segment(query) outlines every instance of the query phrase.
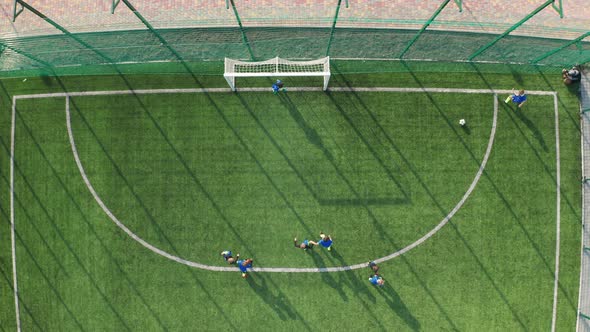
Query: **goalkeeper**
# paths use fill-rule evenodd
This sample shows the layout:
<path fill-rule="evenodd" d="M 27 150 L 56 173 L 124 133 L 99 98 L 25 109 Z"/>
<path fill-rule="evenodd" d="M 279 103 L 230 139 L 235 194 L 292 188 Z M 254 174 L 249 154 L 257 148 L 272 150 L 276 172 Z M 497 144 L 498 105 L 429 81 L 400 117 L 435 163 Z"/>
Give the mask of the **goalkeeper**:
<path fill-rule="evenodd" d="M 284 88 L 284 84 L 281 80 L 278 80 L 272 85 L 272 89 L 274 94 L 278 94 L 278 92 L 282 89 L 283 92 L 286 92 L 286 89 Z"/>
<path fill-rule="evenodd" d="M 505 103 L 509 103 L 511 101 L 515 104 L 520 108 L 522 107 L 527 100 L 527 97 L 524 90 L 522 90 L 522 89 L 515 93 L 513 88 L 513 93 L 509 96 L 506 98 Z"/>

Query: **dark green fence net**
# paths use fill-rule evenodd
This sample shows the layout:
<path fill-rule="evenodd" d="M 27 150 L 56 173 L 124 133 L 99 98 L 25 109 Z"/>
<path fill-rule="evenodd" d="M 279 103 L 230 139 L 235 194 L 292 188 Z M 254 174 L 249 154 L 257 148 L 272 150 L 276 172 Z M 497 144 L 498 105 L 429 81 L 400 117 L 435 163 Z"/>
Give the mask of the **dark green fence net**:
<path fill-rule="evenodd" d="M 567 15 L 563 18 L 545 1 L 541 1 L 515 14 L 494 16 L 487 12 L 499 9 L 458 1 L 423 1 L 420 12 L 414 8 L 406 2 L 393 5 L 382 1 L 374 1 L 370 7 L 366 2 L 350 1 L 349 7 L 345 8 L 345 1 L 338 0 L 328 3 L 315 3 L 307 7 L 296 1 L 285 1 L 284 8 L 271 6 L 262 1 L 252 1 L 247 7 L 236 1 L 218 2 L 208 18 L 207 12 L 199 14 L 199 20 L 179 19 L 154 14 L 154 8 L 138 9 L 128 1 L 122 0 L 128 8 L 117 8 L 117 12 L 127 10 L 124 22 L 117 25 L 100 24 L 101 15 L 93 16 L 92 24 L 81 30 L 80 25 L 59 23 L 60 16 L 50 18 L 45 12 L 55 9 L 51 7 L 39 9 L 23 1 L 17 0 L 17 6 L 22 6 L 23 12 L 15 21 L 15 27 L 23 15 L 27 15 L 23 23 L 43 26 L 39 30 L 0 34 L 0 76 L 19 76 L 38 72 L 68 74 L 107 74 L 119 71 L 156 73 L 161 72 L 185 72 L 188 67 L 197 74 L 221 74 L 220 64 L 225 57 L 246 60 L 264 60 L 278 56 L 287 59 L 314 59 L 329 55 L 332 59 L 349 60 L 419 61 L 492 63 L 563 67 L 590 62 L 590 35 L 588 21 L 573 22 Z M 159 13 L 172 14 L 160 8 Z M 191 27 L 197 21 L 201 27 Z M 257 8 L 252 2 L 263 4 Z M 534 12 L 542 9 L 542 15 Z M 118 30 L 108 31 L 115 26 Z M 482 11 L 476 16 L 476 9 Z"/>

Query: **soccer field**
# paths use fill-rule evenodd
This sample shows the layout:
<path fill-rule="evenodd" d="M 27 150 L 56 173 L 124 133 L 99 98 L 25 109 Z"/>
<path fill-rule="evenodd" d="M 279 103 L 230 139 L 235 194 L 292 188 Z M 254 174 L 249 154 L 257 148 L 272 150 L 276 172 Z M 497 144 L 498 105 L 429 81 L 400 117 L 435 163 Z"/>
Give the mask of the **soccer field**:
<path fill-rule="evenodd" d="M 521 110 L 504 103 L 507 88 L 515 84 L 511 75 L 466 73 L 460 76 L 425 73 L 336 76 L 329 92 L 294 85 L 279 95 L 240 86 L 237 94 L 226 88 L 196 89 L 189 82 L 137 77 L 133 92 L 107 77 L 49 83 L 40 80 L 25 89 L 19 79 L 2 83 L 2 168 L 1 297 L 0 326 L 11 331 L 20 323 L 23 330 L 352 330 L 549 330 L 554 322 L 560 331 L 575 327 L 579 276 L 580 224 L 580 143 L 577 98 L 564 88 L 552 86 L 542 74 L 524 77 L 530 100 Z M 228 249 L 254 259 L 254 269 L 245 280 L 218 255 Z M 305 251 L 293 247 L 293 238 L 318 240 L 320 230 L 334 237 L 334 249 L 329 252 L 320 247 Z M 387 286 L 377 289 L 368 282 L 367 261 L 377 259 Z"/>

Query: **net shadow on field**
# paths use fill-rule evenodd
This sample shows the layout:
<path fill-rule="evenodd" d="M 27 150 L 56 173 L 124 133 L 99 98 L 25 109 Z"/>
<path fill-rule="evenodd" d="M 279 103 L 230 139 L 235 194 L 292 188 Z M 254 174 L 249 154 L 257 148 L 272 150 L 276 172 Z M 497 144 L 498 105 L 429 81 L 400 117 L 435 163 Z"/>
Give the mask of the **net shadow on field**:
<path fill-rule="evenodd" d="M 578 131 L 580 130 L 579 124 L 575 121 L 578 121 L 572 117 L 571 113 L 572 113 L 564 102 L 563 102 L 560 97 L 557 93 L 557 97 L 560 109 L 563 109 L 570 119 Z M 561 197 L 566 203 L 570 210 L 572 214 L 576 216 L 575 220 L 581 221 L 581 217 L 579 213 L 575 209 L 565 193 L 561 190 Z M 489 82 L 484 75 L 479 69 L 476 64 L 471 64 L 474 70 L 485 84 L 491 89 L 493 89 L 492 85 Z M 557 90 L 548 79 L 544 73 L 537 66 L 538 73 L 543 79 L 548 86 L 550 90 L 555 91 Z M 553 181 L 556 182 L 556 179 L 551 172 L 549 166 L 541 159 L 539 154 L 535 151 L 538 159 L 542 163 L 544 168 Z M 514 123 L 517 124 L 512 117 L 510 111 L 506 111 L 511 118 Z M 534 148 L 528 139 L 527 142 L 532 149 Z M 520 128 L 519 129 L 521 132 L 523 137 L 526 137 Z M 575 114 L 579 113 L 576 110 L 574 113 Z M 484 170 L 484 175 L 488 176 L 487 175 Z"/>
<path fill-rule="evenodd" d="M 574 125 L 577 131 L 581 133 L 580 123 L 580 119 L 573 116 L 573 114 L 579 114 L 579 109 L 571 110 L 562 100 L 559 93 L 556 96 L 559 105 L 560 115 L 565 113 L 568 117 L 572 125 Z M 566 193 L 562 189 L 561 195 L 561 199 L 565 200 L 571 212 L 575 216 L 574 220 L 579 221 L 579 224 L 582 225 L 582 218 L 581 214 L 576 211 Z M 549 87 L 553 91 L 557 91 L 555 87 L 542 71 L 537 66 L 538 73 Z M 579 92 L 579 82 L 577 86 L 577 91 L 570 91 L 570 93 L 575 94 L 579 100 L 580 97 Z M 567 87 L 569 88 L 574 88 L 573 84 Z M 560 111 L 563 110 L 563 112 Z"/>
<path fill-rule="evenodd" d="M 369 304 L 365 303 L 365 299 L 375 305 L 377 299 L 374 294 L 369 288 L 368 280 L 363 278 L 359 278 L 359 273 L 355 271 L 346 271 L 340 274 L 340 283 L 349 287 L 355 294 L 365 310 L 382 329 L 387 330 L 380 322 L 381 321 L 371 310 Z M 382 295 L 390 308 L 413 330 L 416 331 L 420 329 L 420 323 L 412 314 L 408 307 L 404 303 L 399 296 L 394 296 L 391 293 L 389 297 Z M 333 263 L 337 260 L 343 266 L 349 265 L 340 254 L 335 246 L 332 250 L 326 253 L 327 259 Z M 318 253 L 312 253 L 317 262 L 319 267 L 324 267 L 323 261 Z M 331 285 L 332 281 L 326 278 L 325 282 Z M 369 270 L 360 273 L 367 272 L 367 277 Z M 328 273 L 321 273 L 323 275 Z"/>
<path fill-rule="evenodd" d="M 97 281 L 83 263 L 81 259 L 63 233 L 59 228 L 55 219 L 51 215 L 47 207 L 35 191 L 33 186 L 24 173 L 17 164 L 15 159 L 14 166 L 20 175 L 20 176 L 32 195 L 35 201 L 41 209 L 52 228 L 67 248 L 92 285 L 117 318 L 125 328 L 129 330 L 130 328 L 123 317 L 100 288 Z M 27 125 L 25 121 L 22 117 L 17 107 L 15 111 L 19 122 L 26 130 L 30 138 L 32 139 L 35 146 L 55 174 L 55 170 L 48 160 L 45 153 L 33 135 L 31 130 Z M 40 266 L 32 254 L 30 253 L 31 258 L 41 271 Z M 60 301 L 65 305 L 65 302 L 60 297 Z M 41 272 L 48 282 L 49 279 Z"/>
<path fill-rule="evenodd" d="M 265 304 L 273 310 L 281 320 L 285 321 L 288 320 L 295 320 L 300 319 L 308 331 L 311 331 L 311 329 L 302 317 L 295 311 L 294 307 L 289 301 L 285 294 L 278 289 L 274 290 L 277 295 L 273 294 L 273 290 L 268 286 L 267 277 L 261 274 L 250 274 L 246 280 L 249 286 L 255 294 L 263 300 Z"/>
<path fill-rule="evenodd" d="M 358 137 L 368 149 L 373 157 L 379 164 L 386 175 L 396 186 L 401 193 L 403 197 L 397 198 L 391 198 L 387 197 L 379 198 L 370 198 L 372 197 L 361 198 L 356 190 L 337 165 L 334 158 L 330 152 L 323 144 L 321 138 L 315 129 L 310 126 L 299 111 L 296 105 L 286 93 L 280 96 L 290 115 L 306 135 L 309 141 L 320 149 L 340 177 L 349 187 L 355 198 L 343 199 L 337 199 L 321 198 L 316 195 L 318 202 L 322 205 L 339 205 L 343 206 L 356 205 L 392 205 L 409 204 L 411 200 L 408 193 L 398 179 L 396 179 L 372 146 L 363 135 L 332 94 L 329 91 L 325 93 L 330 99 L 338 111 Z"/>
<path fill-rule="evenodd" d="M 385 330 L 385 327 L 381 325 L 380 321 L 370 309 L 369 305 L 363 299 L 359 292 L 363 293 L 371 302 L 375 303 L 375 297 L 368 290 L 365 284 L 360 281 L 353 272 L 344 272 L 335 277 L 330 273 L 320 273 L 322 280 L 329 286 L 336 290 L 343 301 L 349 301 L 342 285 L 346 285 L 352 289 L 361 303 L 366 312 Z M 255 114 L 244 97 L 238 93 L 237 96 L 243 104 L 244 109 L 246 109 L 259 126 L 260 128 L 283 157 L 304 185 L 315 198 L 318 199 L 317 195 L 310 187 L 306 180 L 298 171 L 291 161 L 272 136 L 267 128 L 262 124 L 260 120 Z M 326 267 L 325 262 L 318 253 L 308 250 L 306 253 L 312 257 L 317 267 Z M 332 249 L 332 255 L 339 258 L 340 265 L 344 266 L 348 265 L 338 253 L 336 249 Z M 364 200 L 359 199 L 359 202 L 363 202 L 364 206 L 371 203 Z M 303 223 L 309 233 L 313 232 Z M 293 212 L 298 216 L 297 212 L 293 208 Z M 380 234 L 384 230 L 380 228 Z M 335 263 L 333 259 L 331 264 Z"/>
<path fill-rule="evenodd" d="M 27 126 L 25 121 L 21 118 L 19 121 L 26 130 L 29 136 L 32 140 L 43 159 L 50 169 L 53 175 L 58 182 L 63 191 L 67 196 L 69 200 L 79 214 L 89 230 L 97 240 L 102 248 L 109 258 L 112 263 L 116 266 L 119 274 L 122 275 L 140 301 L 147 309 L 161 328 L 163 329 L 167 329 L 160 318 L 138 289 L 129 276 L 123 269 L 119 263 L 114 257 L 112 252 L 97 233 L 95 228 L 89 220 L 87 216 L 75 199 L 71 191 L 69 190 L 64 181 L 59 175 L 53 164 L 49 160 L 45 152 L 42 148 L 39 142 L 35 137 L 32 130 Z M 49 251 L 54 258 L 56 262 L 67 276 L 67 272 L 43 237 L 35 224 L 31 223 L 34 228 Z M 24 206 L 19 201 L 19 205 L 23 207 L 23 211 L 29 220 L 33 220 L 28 214 Z M 67 248 L 71 247 L 66 243 Z M 65 238 L 61 240 L 65 242 Z"/>
<path fill-rule="evenodd" d="M 504 104 L 505 107 L 510 109 L 515 116 L 523 123 L 524 123 L 533 135 L 533 136 L 538 142 L 544 152 L 548 152 L 549 150 L 541 132 L 534 122 L 529 119 L 526 115 L 526 110 L 516 105 L 510 104 Z M 534 148 L 529 142 L 529 146 L 536 151 L 538 149 Z"/>
<path fill-rule="evenodd" d="M 459 232 L 458 230 L 451 220 L 448 224 L 450 224 L 455 232 L 462 241 L 463 245 L 467 248 L 469 252 L 473 257 L 480 269 L 511 312 L 513 316 L 522 328 L 526 330 L 526 326 L 521 319 L 512 305 L 511 305 L 506 296 L 500 289 L 498 284 L 494 279 L 465 239 Z M 443 213 L 445 210 L 435 197 L 431 193 L 429 189 L 426 190 L 429 194 L 436 207 Z M 425 86 L 419 78 L 416 73 L 412 72 L 409 66 L 406 67 L 420 87 L 425 88 Z M 439 109 L 436 103 L 430 93 L 425 92 L 437 109 Z M 491 182 L 492 182 L 485 170 L 481 173 Z M 474 160 L 476 160 L 472 152 L 465 146 Z M 544 259 L 540 251 L 536 251 L 543 261 Z M 504 204 L 508 206 L 508 202 L 504 199 Z M 515 220 L 518 220 L 516 214 L 514 214 Z M 425 182 L 421 183 L 427 188 Z M 444 119 L 451 125 L 447 118 Z M 461 142 L 465 145 L 462 139 Z M 512 209 L 511 212 L 515 213 Z M 530 237 L 529 240 L 533 241 Z M 404 65 L 406 64 L 402 61 Z"/>
<path fill-rule="evenodd" d="M 571 121 L 578 131 L 580 130 L 579 121 L 571 116 L 572 112 L 567 106 L 561 99 L 559 94 L 557 94 L 558 101 L 560 110 L 565 110 L 566 115 L 567 114 Z M 581 216 L 575 209 L 565 193 L 562 190 L 561 197 L 566 203 L 570 210 L 572 214 L 576 216 L 575 220 L 580 221 L 581 226 Z M 486 85 L 489 89 L 493 89 L 492 84 L 486 79 L 484 74 L 480 71 L 478 65 L 472 62 L 471 66 L 475 72 Z M 556 91 L 556 89 L 548 79 L 541 69 L 537 66 L 538 73 L 543 79 L 551 91 Z M 548 171 L 549 176 L 555 181 L 556 180 L 551 173 L 549 167 L 539 158 L 539 160 L 544 164 L 544 169 Z M 578 112 L 577 110 L 572 113 L 577 114 Z M 484 170 L 484 174 L 487 178 L 487 175 Z M 499 105 L 504 104 L 499 101 Z M 516 124 L 514 120 L 512 121 Z"/>
<path fill-rule="evenodd" d="M 553 269 L 542 253 L 540 247 L 533 239 L 531 235 L 524 225 L 514 209 L 506 197 L 494 182 L 485 169 L 482 174 L 488 181 L 510 214 L 534 249 L 541 261 L 552 278 L 554 277 L 554 273 Z M 531 142 L 526 137 L 512 116 L 512 111 L 511 107 L 503 103 L 499 100 L 499 105 L 505 105 L 504 109 L 518 129 L 523 137 L 534 152 L 538 160 L 542 163 L 545 170 L 551 179 L 555 182 L 557 181 L 551 172 L 549 167 L 541 158 L 537 150 L 533 147 Z M 476 64 L 471 64 L 471 66 L 488 88 L 492 90 L 494 89 L 491 83 L 486 79 L 485 75 L 481 72 Z M 576 309 L 571 299 L 559 283 L 559 287 L 567 299 L 572 308 Z M 575 214 L 575 210 L 569 201 L 562 192 L 561 198 L 565 199 L 572 212 Z M 550 85 L 548 81 L 546 79 L 546 84 Z M 459 233 L 455 226 L 456 233 Z M 509 111 L 505 109 L 509 107 Z M 555 90 L 551 87 L 554 92 Z"/>
<path fill-rule="evenodd" d="M 332 273 L 320 273 L 321 278 L 326 284 L 332 288 L 337 291 L 342 300 L 346 302 L 348 301 L 348 297 L 343 289 L 344 279 L 340 276 L 337 281 Z M 320 268 L 325 268 L 326 265 L 323 259 L 319 253 L 313 251 L 321 248 L 308 249 L 305 253 L 313 259 L 315 265 Z"/>
<path fill-rule="evenodd" d="M 525 225 L 521 223 L 520 219 L 516 218 L 516 213 L 511 212 L 519 224 L 529 240 L 537 252 L 539 256 L 542 260 L 552 278 L 554 277 L 554 268 L 552 268 L 550 264 L 543 256 L 540 249 L 540 246 L 533 240 L 531 235 L 526 230 Z M 555 176 L 551 172 L 551 168 L 542 161 L 541 157 L 530 141 L 520 127 L 517 126 L 518 130 L 523 138 L 534 152 L 537 158 L 543 165 L 544 169 L 553 182 L 557 182 Z M 571 298 L 569 294 L 562 288 L 561 283 L 558 284 L 562 292 L 568 301 L 572 309 L 576 310 L 577 306 Z M 567 199 L 561 188 L 561 193 L 560 198 L 567 201 L 573 212 L 573 208 Z M 506 111 L 511 119 L 516 125 L 516 121 L 512 117 L 512 108 L 508 107 L 511 109 Z M 506 202 L 506 206 L 510 203 Z"/>
<path fill-rule="evenodd" d="M 134 283 L 133 283 L 114 258 L 102 240 L 97 234 L 94 228 L 86 216 L 82 211 L 81 207 L 77 204 L 72 194 L 67 188 L 63 180 L 58 174 L 55 168 L 51 163 L 38 141 L 33 134 L 32 130 L 28 127 L 18 111 L 16 113 L 19 117 L 19 121 L 26 130 L 27 133 L 32 140 L 35 146 L 59 183 L 71 202 L 82 217 L 82 219 L 97 239 L 113 263 L 118 267 L 119 271 L 127 281 L 133 290 L 162 328 L 165 328 L 160 319 L 138 290 Z M 41 232 L 35 224 L 31 222 L 33 219 L 28 213 L 26 208 L 18 197 L 14 192 L 16 202 L 22 209 L 23 213 L 38 235 L 46 249 L 64 274 L 69 277 L 69 275 L 60 260 L 45 239 Z M 64 238 L 60 236 L 70 251 L 75 255 L 71 249 L 71 247 Z M 24 179 L 25 177 L 20 169 L 15 162 L 15 167 Z M 2 139 L 2 145 L 6 150 L 7 147 Z M 58 232 L 55 223 L 51 226 Z M 25 246 L 24 242 L 21 238 L 22 245 Z M 91 278 L 88 272 L 87 277 Z M 103 297 L 107 302 L 107 299 Z"/>
<path fill-rule="evenodd" d="M 445 319 L 454 330 L 458 330 L 458 329 L 446 310 L 432 292 L 425 282 L 403 254 L 399 257 L 403 263 L 407 266 L 414 277 L 416 279 L 438 309 Z M 379 123 L 374 115 L 366 105 L 362 104 L 366 112 L 370 114 L 375 124 L 382 132 L 391 146 L 395 150 L 425 189 L 432 199 L 435 200 L 434 196 L 419 175 L 416 170 L 406 157 L 402 154 L 400 150 Z M 400 245 L 393 240 L 385 231 L 376 217 L 368 206 L 364 205 L 370 219 L 376 228 L 381 239 L 389 242 L 395 250 L 400 250 Z M 362 103 L 361 98 L 354 92 L 351 93 Z M 442 214 L 445 215 L 444 210 Z M 344 260 L 340 257 L 342 261 Z"/>
<path fill-rule="evenodd" d="M 92 128 L 90 124 L 83 115 L 81 110 L 77 107 L 74 100 L 70 99 L 71 104 L 86 127 L 102 150 L 134 196 L 145 212 L 149 220 L 172 250 L 175 255 L 179 255 L 178 251 L 173 244 L 168 238 L 143 203 L 141 199 L 134 190 L 104 146 Z M 233 331 L 238 331 L 238 328 L 233 322 L 220 305 L 214 298 L 197 275 L 193 268 L 183 264 L 184 269 L 190 274 L 195 282 L 206 295 L 210 302 L 223 317 L 226 322 Z M 227 222 L 246 248 L 245 242 L 239 236 L 229 222 L 221 212 L 218 205 L 213 201 L 211 197 L 187 166 L 185 161 L 182 158 L 181 161 L 198 186 L 202 189 L 204 194 L 210 199 L 213 205 L 220 214 L 223 220 Z M 138 102 L 148 114 L 150 118 L 176 154 L 180 157 L 180 155 L 174 147 L 154 118 L 141 101 L 137 94 L 132 94 Z M 67 92 L 67 89 L 59 77 L 55 77 L 64 91 Z M 124 76 L 121 74 L 122 79 L 126 82 L 129 83 Z M 133 90 L 132 86 L 128 85 L 129 90 Z"/>
<path fill-rule="evenodd" d="M 76 316 L 58 291 L 56 286 L 51 282 L 51 280 L 44 271 L 32 251 L 21 236 L 19 232 L 15 230 L 16 241 L 17 239 L 41 275 L 43 279 L 47 284 L 49 288 L 55 295 L 57 299 L 62 305 L 66 311 L 78 328 L 84 331 L 84 329 Z M 20 200 L 15 193 L 15 200 L 19 206 L 23 207 L 23 203 Z M 15 168 L 22 178 L 24 177 L 15 163 Z M 19 303 L 21 298 L 20 294 L 20 290 L 18 294 L 19 298 Z M 8 181 L 3 175 L 3 179 L 8 183 Z M 6 214 L 3 209 L 1 213 Z M 8 215 L 7 218 L 6 220 L 9 220 Z M 31 316 L 33 319 L 35 317 Z"/>
<path fill-rule="evenodd" d="M 211 195 L 208 193 L 192 171 L 178 150 L 174 146 L 167 136 L 163 129 L 158 123 L 154 116 L 150 113 L 148 109 L 143 103 L 137 94 L 132 94 L 161 135 L 173 151 L 191 177 L 210 201 L 218 213 L 224 221 L 231 229 L 234 234 L 244 248 L 253 253 L 253 251 L 237 232 L 231 223 L 224 214 Z M 217 104 L 208 92 L 202 92 L 221 117 L 226 125 L 232 130 L 242 145 L 255 161 L 267 177 L 274 187 L 278 189 L 267 173 L 263 170 L 261 165 L 250 150 L 226 117 Z M 209 299 L 223 316 L 234 331 L 239 331 L 238 327 L 234 325 L 232 321 L 225 313 L 222 308 L 214 299 L 205 286 L 198 278 L 192 268 L 185 266 L 197 282 L 202 290 L 206 293 Z M 198 79 L 195 75 L 191 73 L 194 80 L 198 87 L 205 89 L 205 87 Z M 126 79 L 124 75 L 120 75 L 130 90 L 134 90 L 130 82 Z M 302 321 L 308 330 L 312 331 L 301 315 L 295 311 L 295 313 Z M 295 211 L 282 192 L 278 192 L 291 207 L 292 211 Z M 299 215 L 297 215 L 300 222 L 307 227 Z M 275 288 L 279 288 L 270 280 Z M 98 137 L 93 133 L 93 134 L 98 141 Z M 174 252 L 178 255 L 177 251 Z"/>
<path fill-rule="evenodd" d="M 374 115 L 366 105 L 362 104 L 366 112 L 370 114 L 377 127 L 382 131 L 387 141 L 397 153 L 417 179 L 418 182 L 429 196 L 442 215 L 446 215 L 446 211 L 438 201 L 417 171 L 385 131 L 381 126 Z M 400 258 L 403 263 L 407 265 L 411 272 L 428 294 L 450 325 L 456 330 L 458 329 L 444 308 L 436 298 L 432 292 L 427 286 L 425 281 L 420 277 L 418 273 L 413 267 L 405 256 L 401 254 Z M 522 321 L 512 306 L 508 301 L 504 293 L 499 288 L 496 282 L 491 276 L 485 267 L 473 251 L 469 250 L 483 272 L 496 291 L 500 296 L 522 328 L 526 328 Z M 426 87 L 418 77 L 404 61 L 402 61 L 408 72 L 422 89 Z M 441 114 L 450 127 L 453 128 L 449 120 L 438 106 L 431 94 L 425 91 L 425 93 L 431 101 L 435 107 Z M 454 129 L 455 134 L 461 139 L 461 142 L 469 153 L 474 161 L 480 166 L 480 162 L 475 157 L 472 151 L 466 145 Z M 395 246 L 393 239 L 387 235 L 382 235 L 387 237 L 388 241 Z M 351 93 L 362 103 L 362 99 L 354 92 Z M 344 83 L 351 88 L 349 83 L 345 79 Z M 468 247 L 468 243 L 464 240 L 463 244 Z M 487 176 L 485 171 L 482 173 Z"/>
<path fill-rule="evenodd" d="M 387 304 L 399 317 L 403 319 L 406 324 L 414 331 L 419 331 L 421 326 L 418 320 L 413 316 L 404 303 L 399 295 L 391 285 L 387 281 L 383 287 L 376 287 L 379 293 L 384 299 Z"/>
<path fill-rule="evenodd" d="M 269 182 L 275 191 L 281 198 L 300 224 L 304 227 L 307 232 L 311 233 L 311 230 L 301 215 L 297 212 L 295 208 L 284 192 L 280 190 L 279 186 L 276 183 L 260 162 L 253 151 L 247 145 L 243 138 L 222 111 L 209 95 L 208 97 L 212 105 L 214 106 L 217 112 L 227 126 L 238 140 L 240 144 L 256 164 L 262 173 Z M 244 108 L 256 122 L 263 131 L 265 135 L 277 149 L 282 156 L 286 159 L 289 165 L 299 177 L 300 174 L 296 170 L 290 160 L 286 156 L 284 152 L 263 125 L 245 100 L 238 93 L 236 95 L 242 104 Z"/>
<path fill-rule="evenodd" d="M 19 293 L 17 292 L 19 307 L 23 307 L 27 315 L 32 319 L 33 323 L 39 330 L 43 330 L 38 320 L 33 313 L 31 309 L 26 303 Z M 9 277 L 8 272 L 2 267 L 9 264 L 0 264 L 0 273 L 10 291 L 14 292 L 14 288 L 13 283 L 12 276 Z M 7 228 L 11 228 L 10 222 L 10 218 L 8 214 L 0 203 L 0 215 L 2 215 L 4 221 L 5 221 Z M 25 244 L 18 234 L 15 230 L 15 234 L 23 246 Z M 8 184 L 7 179 L 2 175 L 4 182 Z M 0 324 L 0 329 L 4 330 Z M 27 253 L 30 250 L 26 249 Z M 22 317 L 21 320 L 22 323 Z"/>

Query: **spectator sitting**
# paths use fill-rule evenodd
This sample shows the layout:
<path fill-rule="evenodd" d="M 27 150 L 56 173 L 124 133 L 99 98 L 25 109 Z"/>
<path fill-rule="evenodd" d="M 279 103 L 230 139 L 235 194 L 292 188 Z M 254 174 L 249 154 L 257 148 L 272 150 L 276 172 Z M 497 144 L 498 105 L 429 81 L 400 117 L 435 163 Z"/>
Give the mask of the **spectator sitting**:
<path fill-rule="evenodd" d="M 565 69 L 562 70 L 562 77 L 564 84 L 569 85 L 575 82 L 577 82 L 581 80 L 581 73 L 578 68 L 575 66 L 570 69 L 569 70 Z"/>

